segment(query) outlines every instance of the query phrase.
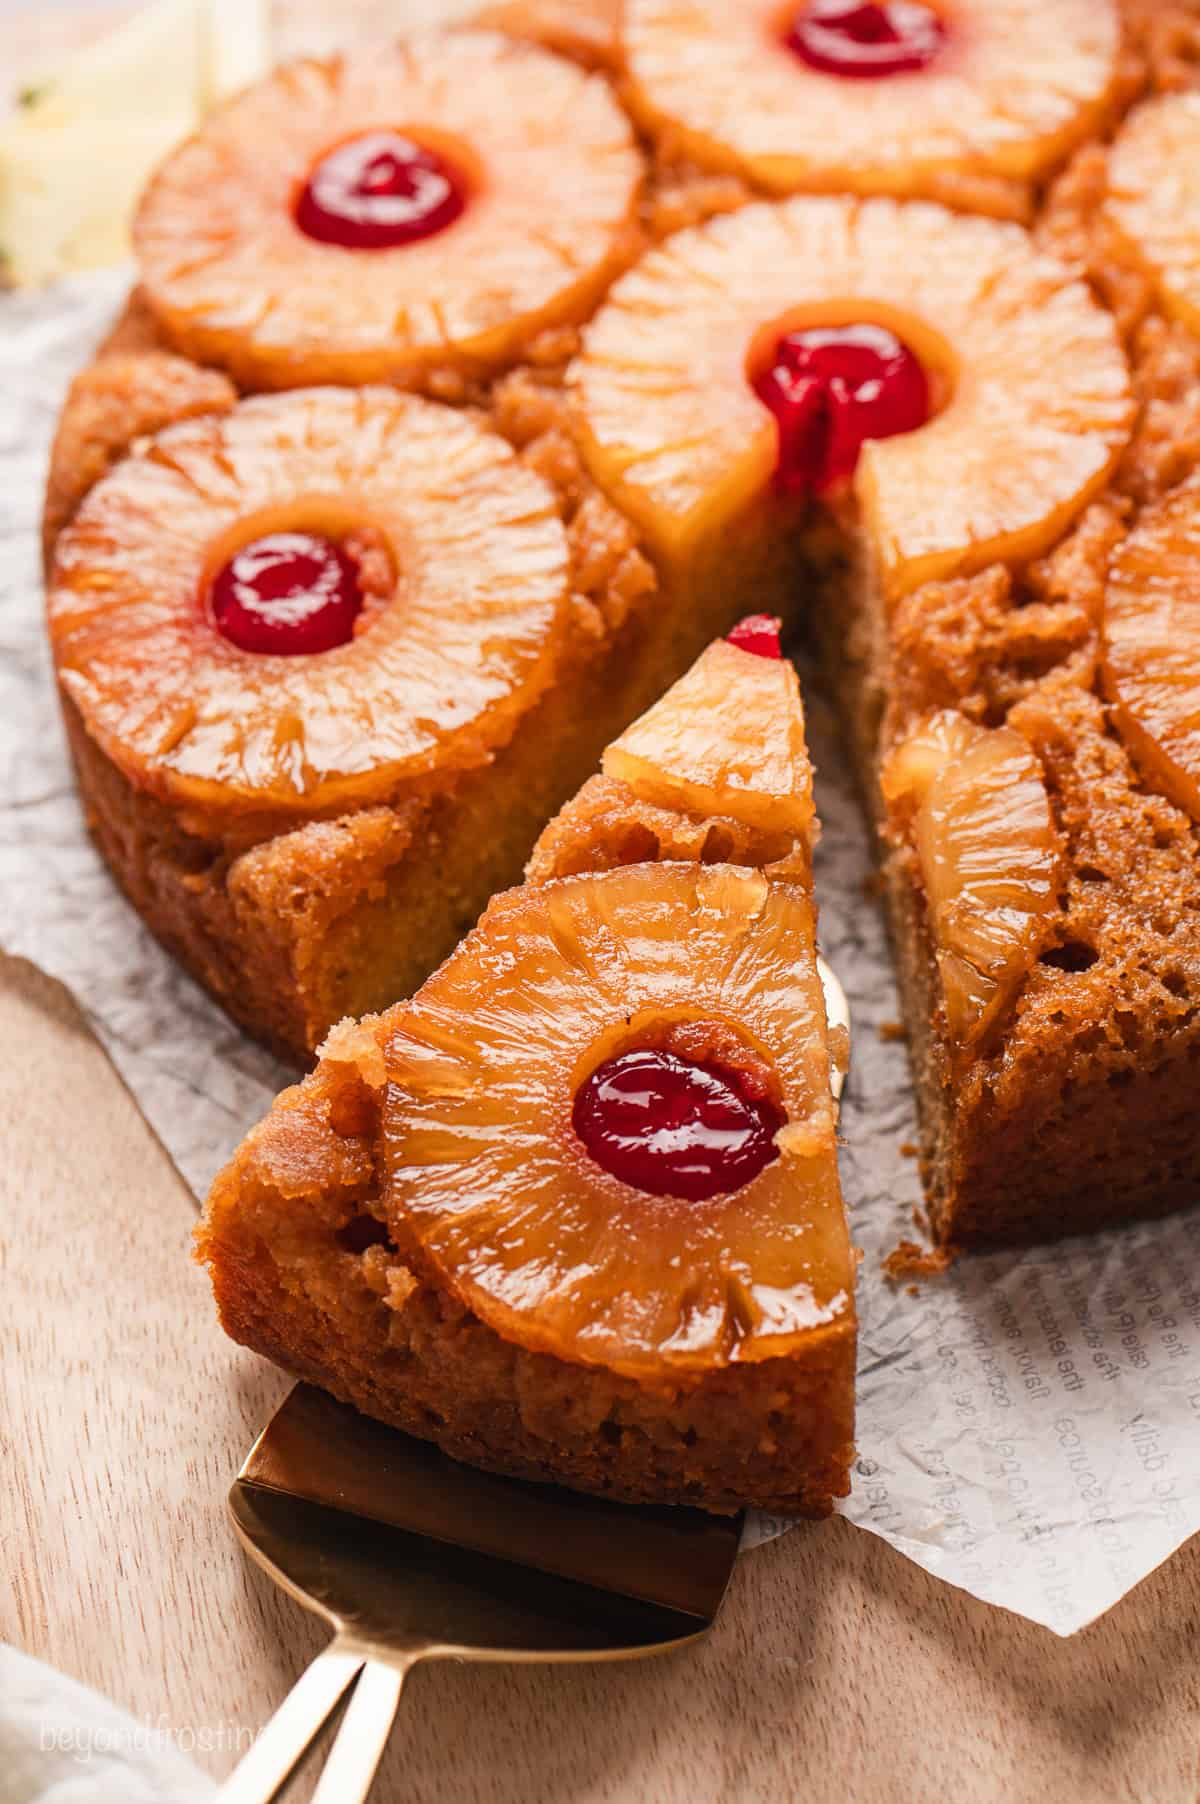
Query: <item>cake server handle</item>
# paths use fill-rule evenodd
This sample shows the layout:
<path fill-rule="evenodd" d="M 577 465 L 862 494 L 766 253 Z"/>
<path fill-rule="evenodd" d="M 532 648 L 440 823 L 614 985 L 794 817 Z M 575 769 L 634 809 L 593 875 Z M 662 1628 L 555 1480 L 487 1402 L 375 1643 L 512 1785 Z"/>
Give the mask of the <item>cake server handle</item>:
<path fill-rule="evenodd" d="M 311 1744 L 367 1663 L 363 1653 L 348 1649 L 335 1641 L 310 1664 L 256 1739 L 254 1745 L 217 1791 L 215 1804 L 271 1804 Z"/>
<path fill-rule="evenodd" d="M 402 1691 L 411 1663 L 399 1667 L 369 1659 L 360 1674 L 311 1804 L 365 1804 L 392 1727 Z"/>

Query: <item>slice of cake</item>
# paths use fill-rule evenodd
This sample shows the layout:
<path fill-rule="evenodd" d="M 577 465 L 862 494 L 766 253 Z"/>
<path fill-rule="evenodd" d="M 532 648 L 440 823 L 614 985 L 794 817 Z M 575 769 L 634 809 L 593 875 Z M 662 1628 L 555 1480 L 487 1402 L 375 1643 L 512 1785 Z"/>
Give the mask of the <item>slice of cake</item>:
<path fill-rule="evenodd" d="M 502 896 L 411 1002 L 333 1032 L 311 1077 L 283 1095 L 215 1183 L 197 1239 L 228 1332 L 300 1376 L 474 1464 L 632 1499 L 823 1514 L 847 1488 L 853 1429 L 854 1262 L 838 1188 L 830 1040 L 816 958 L 808 857 L 815 824 L 798 686 L 767 621 L 743 634 L 757 649 L 721 643 L 612 748 L 598 776 L 546 831 L 525 886 Z"/>

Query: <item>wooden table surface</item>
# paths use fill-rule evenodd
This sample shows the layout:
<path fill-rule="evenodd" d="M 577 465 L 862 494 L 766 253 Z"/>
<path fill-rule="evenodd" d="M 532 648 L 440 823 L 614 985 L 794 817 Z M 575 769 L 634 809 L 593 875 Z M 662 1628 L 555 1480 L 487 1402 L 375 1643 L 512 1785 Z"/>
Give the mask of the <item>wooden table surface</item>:
<path fill-rule="evenodd" d="M 430 1668 L 413 1679 L 377 1790 L 379 1804 L 444 1800 L 493 1804 L 749 1804 L 753 1801 L 873 1804 L 944 1798 L 958 1804 L 1095 1804 L 1099 1800 L 1194 1804 L 1200 1791 L 1200 1537 L 1088 1631 L 1066 1642 L 933 1581 L 876 1538 L 837 1522 L 801 1529 L 741 1562 L 717 1627 L 695 1650 L 622 1668 Z M 106 1692 L 218 1776 L 234 1764 L 236 1736 L 261 1725 L 320 1643 L 323 1632 L 242 1558 L 223 1515 L 225 1489 L 250 1440 L 286 1387 L 284 1379 L 218 1333 L 204 1280 L 187 1258 L 193 1203 L 64 991 L 24 965 L 0 959 L 0 1264 L 6 1322 L 0 1415 L 5 1461 L 0 1538 L 10 1579 L 0 1604 L 0 1635 Z M 29 22 L 44 13 L 0 0 L 0 52 L 44 38 Z M 288 8 L 319 21 L 348 13 L 321 0 Z"/>

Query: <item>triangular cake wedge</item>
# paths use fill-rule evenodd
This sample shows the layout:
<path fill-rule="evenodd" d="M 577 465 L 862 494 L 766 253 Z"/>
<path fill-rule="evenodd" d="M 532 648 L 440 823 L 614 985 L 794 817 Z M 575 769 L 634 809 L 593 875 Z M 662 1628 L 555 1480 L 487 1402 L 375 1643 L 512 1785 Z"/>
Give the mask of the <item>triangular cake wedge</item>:
<path fill-rule="evenodd" d="M 739 643 L 719 643 L 607 752 L 605 766 L 543 834 L 524 886 L 497 897 L 475 929 L 410 1002 L 332 1032 L 314 1073 L 282 1096 L 215 1183 L 198 1236 L 227 1332 L 301 1377 L 471 1463 L 627 1499 L 822 1515 L 849 1486 L 855 1353 L 854 1260 L 838 1185 L 830 1044 L 816 955 L 809 858 L 815 823 L 796 674 L 762 623 Z"/>

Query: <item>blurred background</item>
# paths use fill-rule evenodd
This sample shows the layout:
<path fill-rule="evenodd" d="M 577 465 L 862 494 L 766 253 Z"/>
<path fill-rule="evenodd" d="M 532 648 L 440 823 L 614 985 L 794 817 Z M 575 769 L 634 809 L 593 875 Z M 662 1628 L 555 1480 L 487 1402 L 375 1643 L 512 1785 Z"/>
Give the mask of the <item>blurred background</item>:
<path fill-rule="evenodd" d="M 0 64 L 8 102 L 27 78 L 44 72 L 46 65 L 95 40 L 153 4 L 153 0 L 0 0 Z M 328 0 L 262 0 L 240 0 L 221 9 L 228 15 L 265 13 L 272 34 L 277 34 L 284 51 L 326 49 L 354 34 L 395 33 L 417 24 L 443 19 L 452 8 L 445 0 L 341 0 L 336 6 Z"/>
<path fill-rule="evenodd" d="M 66 274 L 119 262 L 126 253 L 127 221 L 148 172 L 217 100 L 256 79 L 282 57 L 308 52 L 320 54 L 362 36 L 391 35 L 479 10 L 473 0 L 0 0 L 0 286 L 37 286 Z"/>

